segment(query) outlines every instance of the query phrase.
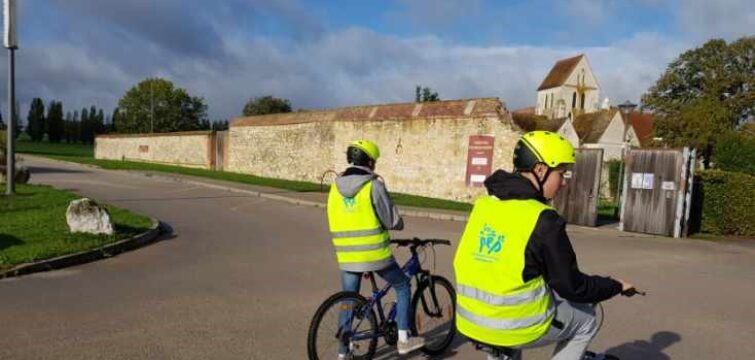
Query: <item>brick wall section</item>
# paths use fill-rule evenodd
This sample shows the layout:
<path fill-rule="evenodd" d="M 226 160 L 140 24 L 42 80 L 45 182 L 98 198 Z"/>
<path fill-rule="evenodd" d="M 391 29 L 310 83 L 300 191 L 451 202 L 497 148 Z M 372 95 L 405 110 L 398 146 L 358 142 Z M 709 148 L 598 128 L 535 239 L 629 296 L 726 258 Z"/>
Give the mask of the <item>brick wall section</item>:
<path fill-rule="evenodd" d="M 95 141 L 95 159 L 101 159 L 139 161 L 211 169 L 213 149 L 211 149 L 213 133 L 209 131 L 151 134 L 107 135 L 99 135 Z"/>
<path fill-rule="evenodd" d="M 468 142 L 471 135 L 495 135 L 493 167 L 510 170 L 513 148 L 521 132 L 512 122 L 510 114 L 498 99 L 470 99 L 417 104 L 413 103 L 355 107 L 312 112 L 281 114 L 242 118 L 233 122 L 229 130 L 228 171 L 247 173 L 268 177 L 319 182 L 322 175 L 329 170 L 341 171 L 346 167 L 345 150 L 352 140 L 363 138 L 375 141 L 382 150 L 376 171 L 383 177 L 391 191 L 462 201 L 471 201 L 485 191 L 481 188 L 469 188 L 465 183 Z"/>

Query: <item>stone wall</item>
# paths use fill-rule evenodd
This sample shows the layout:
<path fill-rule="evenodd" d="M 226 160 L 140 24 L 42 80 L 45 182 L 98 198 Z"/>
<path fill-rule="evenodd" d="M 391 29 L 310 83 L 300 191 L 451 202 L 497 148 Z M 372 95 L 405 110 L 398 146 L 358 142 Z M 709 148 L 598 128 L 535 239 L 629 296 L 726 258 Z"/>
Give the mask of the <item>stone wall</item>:
<path fill-rule="evenodd" d="M 139 161 L 211 169 L 214 162 L 214 134 L 210 131 L 198 131 L 196 132 L 146 134 L 98 135 L 95 141 L 95 159 L 101 159 Z"/>
<path fill-rule="evenodd" d="M 493 169 L 500 168 L 510 170 L 513 148 L 521 132 L 512 122 L 510 114 L 498 99 L 471 99 L 418 104 L 413 103 L 355 107 L 322 111 L 269 115 L 236 119 L 229 128 L 228 171 L 247 173 L 268 177 L 317 182 L 329 171 L 342 172 L 347 165 L 345 157 L 346 148 L 351 141 L 364 138 L 376 142 L 382 151 L 375 171 L 383 177 L 390 191 L 462 201 L 471 201 L 485 191 L 479 187 L 467 187 L 466 182 L 466 168 L 470 135 L 493 135 L 495 139 L 492 163 Z"/>

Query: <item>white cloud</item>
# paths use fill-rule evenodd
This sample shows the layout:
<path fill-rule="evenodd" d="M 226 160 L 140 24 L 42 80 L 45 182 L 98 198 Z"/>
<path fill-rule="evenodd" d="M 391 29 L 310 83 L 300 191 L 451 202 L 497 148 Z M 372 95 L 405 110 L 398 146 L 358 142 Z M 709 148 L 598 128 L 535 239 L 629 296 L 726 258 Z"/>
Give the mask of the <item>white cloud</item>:
<path fill-rule="evenodd" d="M 705 0 L 677 0 L 673 11 L 682 30 L 691 34 L 698 40 L 704 40 L 714 37 L 721 37 L 728 40 L 732 40 L 745 35 L 755 35 L 755 6 L 751 0 L 719 0 L 715 1 Z"/>
<path fill-rule="evenodd" d="M 652 34 L 642 34 L 607 47 L 581 48 L 563 48 L 519 46 L 478 47 L 447 44 L 435 37 L 403 38 L 381 35 L 369 30 L 353 28 L 323 36 L 319 40 L 295 45 L 277 43 L 265 38 L 229 37 L 221 45 L 228 60 L 220 62 L 188 57 L 170 57 L 171 61 L 159 61 L 150 74 L 125 70 L 129 61 L 70 46 L 49 47 L 24 50 L 25 62 L 19 68 L 19 99 L 26 103 L 34 96 L 62 99 L 66 107 L 80 107 L 94 104 L 109 111 L 126 90 L 145 77 L 153 75 L 165 76 L 194 95 L 205 96 L 211 118 L 231 118 L 238 115 L 245 101 L 251 97 L 270 94 L 290 99 L 295 108 L 322 108 L 366 104 L 413 101 L 415 85 L 431 86 L 444 99 L 480 97 L 500 97 L 512 109 L 534 104 L 537 87 L 556 60 L 586 52 L 603 89 L 603 96 L 609 96 L 615 103 L 626 99 L 639 100 L 640 95 L 655 81 L 671 59 L 681 51 L 681 45 Z"/>

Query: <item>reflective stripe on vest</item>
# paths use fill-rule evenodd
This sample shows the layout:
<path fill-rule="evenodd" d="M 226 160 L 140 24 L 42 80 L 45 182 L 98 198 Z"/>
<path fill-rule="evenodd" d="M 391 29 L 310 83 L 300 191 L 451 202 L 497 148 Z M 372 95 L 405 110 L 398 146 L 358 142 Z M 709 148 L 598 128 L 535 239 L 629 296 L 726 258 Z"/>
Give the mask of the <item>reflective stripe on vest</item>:
<path fill-rule="evenodd" d="M 341 195 L 336 186 L 332 186 L 329 194 L 327 212 L 332 239 L 339 265 L 342 270 L 359 272 L 381 270 L 391 263 L 393 259 L 389 245 L 389 234 L 382 226 L 374 211 L 371 198 L 372 180 L 363 186 L 354 197 L 348 198 Z"/>
<path fill-rule="evenodd" d="M 456 326 L 461 333 L 474 340 L 491 345 L 508 346 L 522 345 L 536 340 L 547 332 L 555 312 L 555 307 L 550 290 L 541 275 L 524 283 L 522 275 L 525 264 L 525 252 L 527 244 L 541 212 L 552 208 L 535 200 L 513 200 L 501 201 L 491 197 L 484 197 L 477 200 L 468 221 L 454 258 L 454 267 L 457 283 L 457 309 Z"/>

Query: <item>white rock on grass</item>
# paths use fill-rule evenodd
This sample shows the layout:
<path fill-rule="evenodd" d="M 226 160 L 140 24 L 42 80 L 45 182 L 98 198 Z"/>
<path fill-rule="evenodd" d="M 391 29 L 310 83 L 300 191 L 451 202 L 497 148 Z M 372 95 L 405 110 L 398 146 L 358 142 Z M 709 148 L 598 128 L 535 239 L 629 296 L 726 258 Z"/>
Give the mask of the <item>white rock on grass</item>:
<path fill-rule="evenodd" d="M 66 217 L 70 232 L 79 232 L 97 234 L 103 234 L 112 235 L 114 231 L 110 215 L 107 210 L 101 207 L 93 200 L 86 198 L 72 201 L 67 208 Z"/>

